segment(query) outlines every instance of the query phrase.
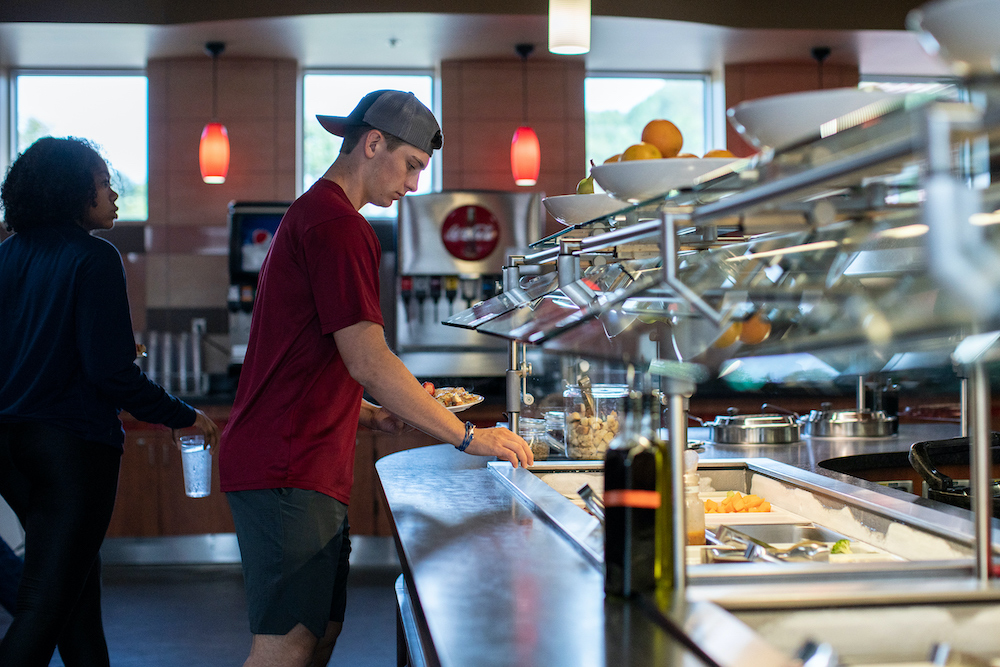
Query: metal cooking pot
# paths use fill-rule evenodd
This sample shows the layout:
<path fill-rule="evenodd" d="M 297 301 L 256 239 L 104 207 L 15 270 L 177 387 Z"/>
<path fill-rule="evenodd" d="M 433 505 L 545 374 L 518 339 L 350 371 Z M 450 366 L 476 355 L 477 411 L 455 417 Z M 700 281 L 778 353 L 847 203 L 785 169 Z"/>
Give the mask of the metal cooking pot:
<path fill-rule="evenodd" d="M 704 425 L 709 428 L 712 441 L 719 444 L 788 444 L 800 441 L 800 428 L 794 415 L 764 414 L 754 414 L 740 415 L 735 408 L 729 408 L 726 415 L 717 416 L 715 420 Z"/>
<path fill-rule="evenodd" d="M 803 433 L 810 436 L 827 437 L 888 437 L 898 432 L 898 418 L 880 410 L 874 411 L 840 410 L 822 409 L 811 411 L 800 418 Z"/>
<path fill-rule="evenodd" d="M 928 486 L 928 498 L 965 509 L 971 509 L 969 487 L 956 485 L 952 478 L 936 469 L 934 462 L 955 465 L 969 465 L 970 454 L 968 437 L 931 441 L 917 442 L 911 446 L 908 458 L 914 470 L 920 474 Z M 1000 463 L 1000 433 L 993 432 L 991 436 L 991 454 L 993 464 Z M 995 483 L 993 489 L 993 516 L 1000 516 L 1000 494 Z"/>

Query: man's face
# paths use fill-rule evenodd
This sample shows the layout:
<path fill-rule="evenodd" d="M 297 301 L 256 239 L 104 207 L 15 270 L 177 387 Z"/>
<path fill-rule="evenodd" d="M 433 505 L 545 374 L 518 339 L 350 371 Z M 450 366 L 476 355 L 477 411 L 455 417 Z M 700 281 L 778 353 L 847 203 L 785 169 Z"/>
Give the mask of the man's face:
<path fill-rule="evenodd" d="M 395 201 L 401 199 L 405 194 L 416 190 L 421 172 L 427 167 L 430 157 L 427 153 L 407 143 L 400 144 L 395 150 L 388 150 L 384 136 L 378 133 L 378 139 L 374 146 L 372 178 L 369 184 L 369 201 L 377 206 L 388 207 Z M 370 147 L 374 133 L 369 133 L 367 140 Z"/>

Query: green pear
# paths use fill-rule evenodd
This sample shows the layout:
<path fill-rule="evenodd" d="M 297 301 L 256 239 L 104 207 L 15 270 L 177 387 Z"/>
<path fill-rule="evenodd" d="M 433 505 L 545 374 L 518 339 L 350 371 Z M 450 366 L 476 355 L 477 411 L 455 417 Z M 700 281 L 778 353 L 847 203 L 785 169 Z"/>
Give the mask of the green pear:
<path fill-rule="evenodd" d="M 592 172 L 579 182 L 576 189 L 576 194 L 594 194 L 595 191 L 594 186 L 594 178 Z M 593 160 L 591 160 L 591 170 L 594 165 Z"/>

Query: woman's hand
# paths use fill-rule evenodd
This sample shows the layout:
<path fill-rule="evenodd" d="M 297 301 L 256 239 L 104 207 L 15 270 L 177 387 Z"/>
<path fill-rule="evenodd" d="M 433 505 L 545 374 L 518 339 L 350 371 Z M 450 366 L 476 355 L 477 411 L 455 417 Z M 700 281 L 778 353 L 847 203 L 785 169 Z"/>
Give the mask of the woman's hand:
<path fill-rule="evenodd" d="M 204 433 L 206 445 L 213 447 L 218 445 L 220 433 L 218 427 L 213 420 L 208 417 L 202 410 L 195 408 L 196 418 L 192 427 L 198 429 Z M 177 447 L 180 448 L 180 438 L 182 435 L 181 429 L 172 429 L 172 437 Z"/>

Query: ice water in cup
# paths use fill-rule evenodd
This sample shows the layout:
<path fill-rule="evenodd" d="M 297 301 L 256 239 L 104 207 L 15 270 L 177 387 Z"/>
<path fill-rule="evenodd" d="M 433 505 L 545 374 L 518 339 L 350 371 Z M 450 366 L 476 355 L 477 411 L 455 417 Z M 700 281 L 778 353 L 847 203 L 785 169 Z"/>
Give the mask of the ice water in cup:
<path fill-rule="evenodd" d="M 202 434 L 193 436 L 185 436 L 180 438 L 185 491 L 187 496 L 195 498 L 207 497 L 210 493 L 211 487 L 212 456 L 210 447 L 206 445 Z"/>

